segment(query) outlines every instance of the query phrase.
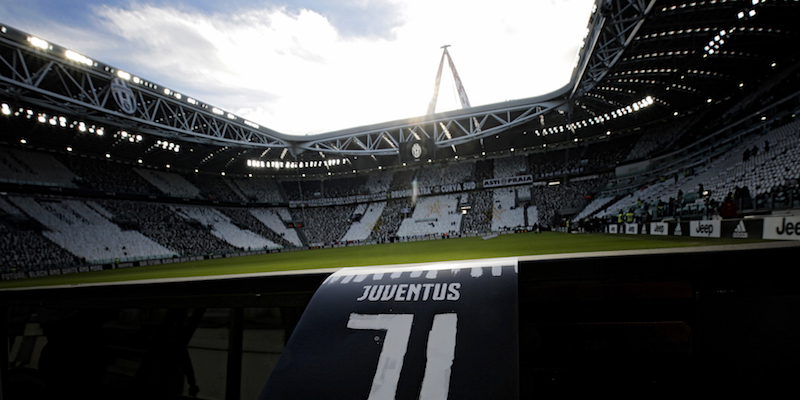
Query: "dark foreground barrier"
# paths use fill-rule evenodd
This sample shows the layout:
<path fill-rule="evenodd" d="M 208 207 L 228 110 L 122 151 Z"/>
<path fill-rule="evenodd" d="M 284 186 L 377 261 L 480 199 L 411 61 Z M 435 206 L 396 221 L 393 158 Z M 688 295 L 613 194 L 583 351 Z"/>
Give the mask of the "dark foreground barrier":
<path fill-rule="evenodd" d="M 527 257 L 487 261 L 416 265 L 230 277 L 0 291 L 7 347 L 0 370 L 4 400 L 79 396 L 83 398 L 178 398 L 231 399 L 327 397 L 341 399 L 393 399 L 550 398 L 566 394 L 651 396 L 665 392 L 731 394 L 743 389 L 778 390 L 792 387 L 797 373 L 800 294 L 792 264 L 800 245 L 793 241 L 764 244 L 649 251 L 632 251 Z"/>

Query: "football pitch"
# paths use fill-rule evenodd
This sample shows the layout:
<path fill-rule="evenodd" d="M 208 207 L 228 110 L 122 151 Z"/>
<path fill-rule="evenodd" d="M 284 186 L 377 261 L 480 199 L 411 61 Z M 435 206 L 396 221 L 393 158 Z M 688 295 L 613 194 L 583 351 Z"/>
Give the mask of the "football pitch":
<path fill-rule="evenodd" d="M 357 266 L 407 264 L 472 259 L 627 250 L 659 249 L 768 242 L 756 239 L 731 239 L 638 235 L 572 234 L 554 232 L 501 235 L 490 239 L 475 237 L 319 249 L 215 259 L 153 266 L 146 266 L 6 281 L 0 282 L 0 289 L 6 289 L 61 285 L 73 285 L 155 279 L 160 279 L 318 269 L 326 269 Z"/>

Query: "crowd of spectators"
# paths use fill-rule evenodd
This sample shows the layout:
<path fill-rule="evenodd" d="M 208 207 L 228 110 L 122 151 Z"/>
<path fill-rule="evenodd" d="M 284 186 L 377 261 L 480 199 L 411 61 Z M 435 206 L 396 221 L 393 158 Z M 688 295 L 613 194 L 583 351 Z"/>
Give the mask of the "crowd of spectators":
<path fill-rule="evenodd" d="M 257 234 L 245 227 L 241 227 L 231 221 L 229 217 L 222 213 L 219 209 L 211 207 L 189 206 L 177 207 L 173 206 L 174 211 L 186 219 L 196 221 L 203 225 L 209 227 L 212 234 L 227 242 L 236 248 L 247 251 L 277 248 L 280 247 L 271 241 Z"/>
<path fill-rule="evenodd" d="M 368 240 L 383 242 L 391 240 L 395 237 L 398 230 L 405 216 L 409 215 L 413 208 L 413 204 L 410 198 L 403 198 L 405 199 L 388 200 L 380 216 L 376 221 Z"/>
<path fill-rule="evenodd" d="M 510 156 L 506 157 L 493 159 L 494 163 L 493 178 L 504 178 L 517 176 L 526 174 L 528 171 L 527 158 L 524 156 Z"/>
<path fill-rule="evenodd" d="M 443 185 L 468 182 L 474 182 L 474 173 L 475 163 L 471 161 L 466 162 L 443 164 L 438 164 L 425 168 L 420 168 L 416 176 L 417 182 L 420 187 L 439 187 Z"/>
<path fill-rule="evenodd" d="M 446 195 L 430 196 L 419 198 L 410 217 L 403 219 L 395 235 L 401 238 L 419 238 L 427 236 L 438 236 L 448 234 L 458 234 L 461 230 L 461 213 L 459 207 L 460 195 Z"/>
<path fill-rule="evenodd" d="M 380 201 L 376 202 L 359 204 L 354 212 L 353 220 L 347 232 L 341 240 L 345 242 L 366 242 L 373 231 L 375 225 L 381 216 L 386 205 L 387 201 Z"/>
<path fill-rule="evenodd" d="M 502 231 L 526 226 L 525 219 L 525 208 L 517 206 L 517 198 L 515 188 L 511 187 L 499 188 L 493 190 L 492 231 Z"/>
<path fill-rule="evenodd" d="M 247 202 L 264 203 L 272 203 L 276 204 L 285 203 L 286 199 L 278 183 L 273 178 L 259 177 L 251 177 L 249 178 L 233 178 L 226 180 L 235 188 L 237 193 L 241 193 Z"/>
<path fill-rule="evenodd" d="M 291 209 L 292 217 L 293 221 L 301 221 L 303 226 L 302 230 L 310 246 L 324 246 L 339 243 L 346 233 L 351 222 L 351 218 L 354 214 L 356 205 L 346 205 L 322 207 L 308 207 Z"/>
<path fill-rule="evenodd" d="M 76 256 L 91 262 L 99 262 L 124 258 L 172 257 L 175 253 L 134 230 L 123 230 L 96 210 L 96 206 L 80 200 L 62 199 L 64 200 L 37 199 L 25 196 L 13 196 L 8 199 L 17 207 L 44 227 L 43 235 Z"/>
<path fill-rule="evenodd" d="M 125 194 L 160 195 L 149 201 L 62 198 L 31 194 L 0 197 L 0 229 L 1 269 L 94 263 L 110 260 L 198 255 L 270 248 L 288 248 L 462 234 L 471 234 L 533 226 L 556 226 L 568 212 L 588 227 L 599 221 L 616 221 L 620 213 L 640 221 L 674 215 L 692 208 L 727 217 L 754 207 L 800 206 L 800 122 L 758 131 L 728 146 L 688 172 L 647 182 L 644 175 L 617 180 L 618 186 L 602 194 L 610 175 L 589 172 L 597 170 L 613 171 L 615 160 L 649 155 L 692 125 L 692 120 L 683 125 L 660 129 L 638 136 L 570 148 L 497 158 L 424 165 L 342 178 L 277 182 L 273 179 L 191 175 L 148 169 L 109 161 L 15 149 L 0 149 L 0 179 L 23 178 L 43 185 L 93 189 Z M 347 205 L 289 206 L 288 201 L 315 198 L 336 198 L 385 193 L 388 200 L 360 200 Z M 415 180 L 418 187 L 436 188 L 453 183 L 478 182 L 478 186 L 448 194 L 433 192 L 412 198 L 408 193 Z M 481 189 L 483 179 L 519 176 L 532 173 L 536 184 Z M 189 205 L 164 202 L 164 196 L 198 200 Z M 275 203 L 271 206 L 241 207 L 217 202 Z M 558 179 L 559 185 L 543 184 Z"/>
<path fill-rule="evenodd" d="M 146 236 L 181 256 L 191 256 L 227 253 L 237 250 L 234 246 L 211 233 L 209 227 L 196 221 L 183 218 L 169 205 L 156 203 L 118 200 L 105 200 L 99 202 L 103 207 L 114 215 L 115 220 L 122 224 L 130 225 Z"/>
<path fill-rule="evenodd" d="M 466 198 L 462 200 L 462 203 L 468 204 L 470 207 L 464 215 L 462 221 L 462 232 L 470 234 L 478 234 L 490 232 L 492 227 L 493 192 L 488 190 L 472 191 L 464 195 Z"/>
<path fill-rule="evenodd" d="M 57 267 L 82 265 L 83 261 L 77 257 L 40 234 L 21 212 L 12 205 L 0 197 L 0 272 L 4 273 L 15 272 L 19 270 L 39 270 Z"/>
<path fill-rule="evenodd" d="M 563 209 L 568 210 L 583 209 L 589 202 L 587 195 L 597 187 L 603 184 L 604 178 L 598 176 L 598 178 L 573 182 L 568 182 L 557 185 L 549 185 L 535 186 L 531 187 L 531 204 L 535 206 L 538 214 L 538 221 L 527 221 L 531 225 L 535 224 L 546 227 L 553 227 L 561 217 L 559 211 Z"/>
<path fill-rule="evenodd" d="M 52 185 L 64 187 L 75 187 L 74 181 L 77 175 L 66 167 L 50 154 L 41 152 L 7 148 L 0 148 L 0 180 L 14 182 L 47 185 Z"/>
<path fill-rule="evenodd" d="M 302 247 L 303 244 L 295 229 L 288 227 L 288 222 L 291 222 L 291 215 L 288 209 L 284 207 L 278 208 L 261 208 L 251 209 L 250 212 L 254 217 L 282 239 L 281 241 L 276 241 L 276 243 L 282 243 L 286 242 L 285 247 Z"/>
<path fill-rule="evenodd" d="M 706 164 L 690 170 L 690 173 L 661 177 L 657 182 L 641 183 L 639 187 L 606 206 L 601 211 L 601 215 L 615 215 L 621 210 L 625 213 L 631 210 L 638 217 L 648 214 L 655 218 L 698 215 L 705 217 L 716 217 L 720 215 L 720 207 L 730 197 L 736 205 L 737 210 L 750 210 L 754 207 L 776 206 L 770 202 L 775 198 L 787 198 L 785 205 L 779 202 L 779 206 L 791 207 L 796 196 L 791 196 L 792 188 L 796 188 L 800 177 L 800 122 L 792 122 L 763 132 L 751 135 L 736 144 L 723 148 Z M 597 204 L 592 204 L 592 208 L 600 209 Z"/>
<path fill-rule="evenodd" d="M 220 209 L 221 213 L 230 218 L 231 223 L 242 229 L 248 230 L 268 240 L 270 248 L 288 248 L 295 247 L 295 244 L 286 239 L 285 236 L 278 233 L 271 229 L 254 215 L 252 210 L 241 208 L 225 208 Z"/>
<path fill-rule="evenodd" d="M 246 196 L 239 192 L 238 188 L 232 185 L 230 180 L 218 175 L 201 175 L 197 174 L 186 179 L 194 186 L 198 188 L 200 198 L 216 201 L 238 203 L 246 201 Z"/>
<path fill-rule="evenodd" d="M 92 159 L 75 155 L 61 155 L 56 157 L 67 167 L 76 174 L 74 181 L 78 187 L 108 192 L 127 194 L 152 195 L 159 195 L 163 193 L 134 171 L 132 166 L 112 161 Z"/>
<path fill-rule="evenodd" d="M 179 174 L 169 172 L 147 169 L 137 168 L 133 170 L 162 192 L 170 196 L 184 198 L 197 199 L 202 198 L 200 194 L 200 190 Z"/>

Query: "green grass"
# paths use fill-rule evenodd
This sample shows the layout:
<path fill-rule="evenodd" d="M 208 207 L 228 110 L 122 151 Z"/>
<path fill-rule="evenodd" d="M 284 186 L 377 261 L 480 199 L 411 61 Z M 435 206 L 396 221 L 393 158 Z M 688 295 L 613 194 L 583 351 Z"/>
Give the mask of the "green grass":
<path fill-rule="evenodd" d="M 759 240 L 692 238 L 688 237 L 637 235 L 571 234 L 546 232 L 540 234 L 528 233 L 500 236 L 486 241 L 480 237 L 335 248 L 237 257 L 155 266 L 140 267 L 16 280 L 0 282 L 0 289 L 40 286 L 65 285 L 151 279 L 202 276 L 311 269 L 416 263 L 485 258 L 622 250 L 654 249 L 747 243 L 758 242 Z"/>

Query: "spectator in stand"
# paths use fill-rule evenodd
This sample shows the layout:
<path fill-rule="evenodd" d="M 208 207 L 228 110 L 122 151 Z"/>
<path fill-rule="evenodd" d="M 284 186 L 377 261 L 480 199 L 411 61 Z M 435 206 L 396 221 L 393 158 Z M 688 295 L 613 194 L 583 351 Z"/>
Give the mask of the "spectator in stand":
<path fill-rule="evenodd" d="M 725 197 L 724 201 L 720 207 L 720 216 L 723 218 L 734 218 L 737 214 L 737 206 L 733 198 L 733 194 L 729 192 L 729 195 Z"/>

